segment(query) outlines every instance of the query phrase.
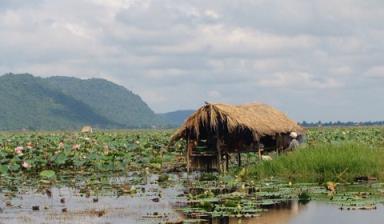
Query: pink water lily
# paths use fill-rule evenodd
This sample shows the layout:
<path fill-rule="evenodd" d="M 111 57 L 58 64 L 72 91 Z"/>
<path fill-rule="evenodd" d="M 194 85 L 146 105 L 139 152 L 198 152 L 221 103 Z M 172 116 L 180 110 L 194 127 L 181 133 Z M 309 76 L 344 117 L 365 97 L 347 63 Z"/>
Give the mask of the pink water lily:
<path fill-rule="evenodd" d="M 78 150 L 80 148 L 80 144 L 74 144 L 72 147 L 73 150 Z"/>
<path fill-rule="evenodd" d="M 32 167 L 31 164 L 27 163 L 29 162 L 24 161 L 22 164 L 22 168 L 23 167 L 27 169 L 30 169 Z"/>
<path fill-rule="evenodd" d="M 33 147 L 33 146 L 32 142 L 28 142 L 27 144 L 27 148 L 30 149 L 34 148 Z"/>
<path fill-rule="evenodd" d="M 19 146 L 15 148 L 15 153 L 18 155 L 23 155 L 23 150 L 25 149 L 21 146 Z"/>

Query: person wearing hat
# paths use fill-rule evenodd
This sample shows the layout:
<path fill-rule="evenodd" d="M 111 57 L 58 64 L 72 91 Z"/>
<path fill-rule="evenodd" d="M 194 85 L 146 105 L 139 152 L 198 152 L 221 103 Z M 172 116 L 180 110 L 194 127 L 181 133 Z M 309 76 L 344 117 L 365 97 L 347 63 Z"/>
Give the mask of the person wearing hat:
<path fill-rule="evenodd" d="M 296 132 L 291 132 L 290 135 L 291 140 L 289 145 L 287 149 L 286 150 L 292 151 L 297 148 L 298 148 L 300 143 L 299 142 L 297 139 L 298 136 Z"/>

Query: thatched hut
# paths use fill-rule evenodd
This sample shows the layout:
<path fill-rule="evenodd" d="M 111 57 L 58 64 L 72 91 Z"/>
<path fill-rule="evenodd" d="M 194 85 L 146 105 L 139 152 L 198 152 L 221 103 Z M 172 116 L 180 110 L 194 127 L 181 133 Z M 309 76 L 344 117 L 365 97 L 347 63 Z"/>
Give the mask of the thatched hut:
<path fill-rule="evenodd" d="M 216 169 L 220 171 L 226 170 L 228 166 L 228 159 L 230 154 L 237 153 L 238 156 L 239 166 L 241 161 L 240 153 L 245 152 L 258 152 L 262 145 L 265 151 L 275 151 L 279 152 L 286 148 L 290 140 L 289 135 L 292 131 L 298 133 L 299 137 L 304 133 L 304 129 L 295 122 L 287 117 L 285 114 L 268 105 L 262 104 L 229 105 L 225 104 L 214 104 L 206 103 L 187 119 L 181 127 L 172 137 L 172 142 L 184 138 L 187 142 L 187 169 Z"/>

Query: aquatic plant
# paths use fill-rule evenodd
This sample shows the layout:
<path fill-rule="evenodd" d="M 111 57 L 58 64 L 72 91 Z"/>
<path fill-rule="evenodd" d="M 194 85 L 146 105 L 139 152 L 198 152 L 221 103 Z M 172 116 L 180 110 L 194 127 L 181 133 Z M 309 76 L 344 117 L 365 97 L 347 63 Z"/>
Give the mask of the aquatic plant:
<path fill-rule="evenodd" d="M 296 181 L 306 181 L 324 183 L 331 180 L 339 182 L 352 182 L 356 176 L 371 176 L 380 178 L 384 178 L 384 160 L 380 159 L 384 157 L 384 148 L 377 146 L 373 146 L 359 143 L 347 142 L 339 142 L 341 143 L 328 144 L 308 145 L 293 152 L 282 155 L 276 158 L 272 161 L 263 161 L 249 167 L 250 175 L 257 179 L 261 179 L 272 176 Z"/>

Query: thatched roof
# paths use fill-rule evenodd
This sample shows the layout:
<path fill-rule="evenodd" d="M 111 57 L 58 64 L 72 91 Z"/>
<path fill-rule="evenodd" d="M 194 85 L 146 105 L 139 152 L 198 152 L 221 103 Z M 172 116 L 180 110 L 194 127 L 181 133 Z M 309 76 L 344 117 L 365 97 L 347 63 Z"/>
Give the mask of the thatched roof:
<path fill-rule="evenodd" d="M 190 116 L 176 133 L 172 137 L 172 141 L 192 136 L 199 137 L 200 131 L 202 128 L 210 130 L 217 133 L 219 127 L 224 125 L 227 132 L 231 134 L 237 131 L 247 129 L 252 132 L 254 139 L 258 139 L 264 136 L 270 136 L 278 134 L 287 133 L 294 131 L 300 134 L 305 130 L 294 121 L 290 119 L 283 113 L 270 106 L 263 104 L 255 104 L 257 103 L 241 105 L 215 104 L 209 104 L 207 103 Z"/>

